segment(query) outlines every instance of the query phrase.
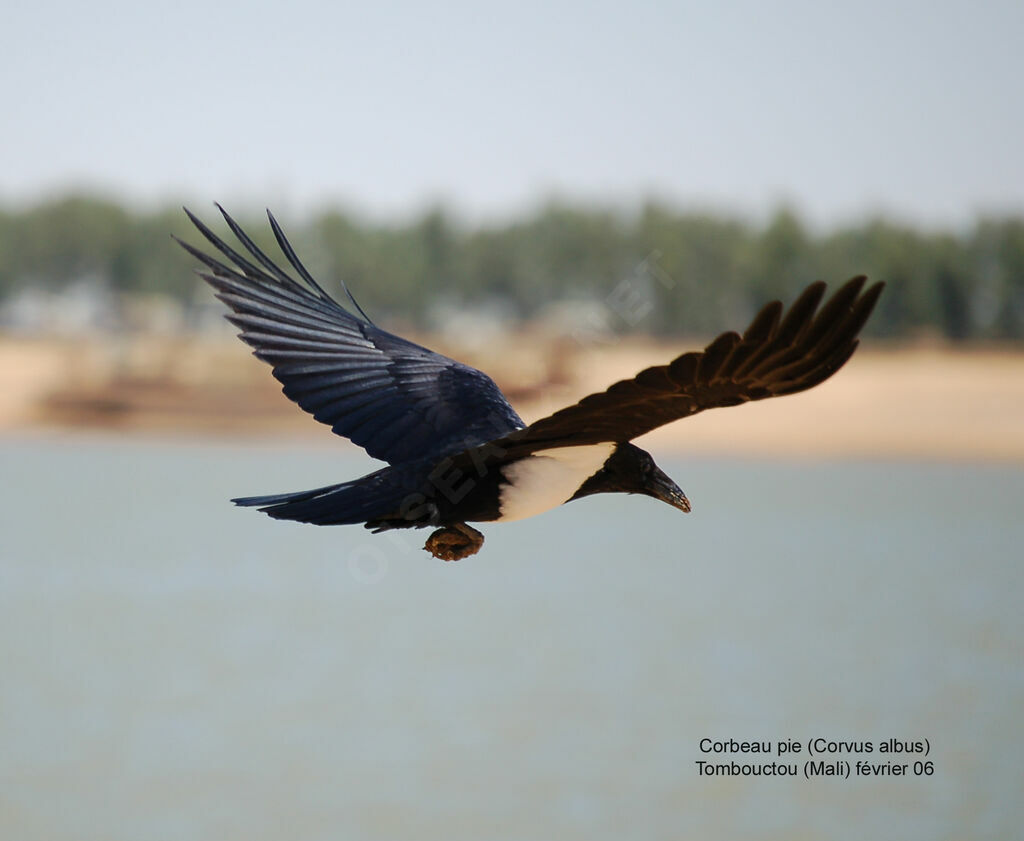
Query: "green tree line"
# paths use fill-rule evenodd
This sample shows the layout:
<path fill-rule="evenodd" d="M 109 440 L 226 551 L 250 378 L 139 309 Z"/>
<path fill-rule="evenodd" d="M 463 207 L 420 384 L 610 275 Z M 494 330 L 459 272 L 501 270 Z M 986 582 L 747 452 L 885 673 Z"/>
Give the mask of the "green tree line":
<path fill-rule="evenodd" d="M 936 334 L 952 341 L 1024 340 L 1024 217 L 984 217 L 964 231 L 925 231 L 878 217 L 823 233 L 812 233 L 795 212 L 781 208 L 766 223 L 756 224 L 742 218 L 687 211 L 652 202 L 634 212 L 554 202 L 503 224 L 467 226 L 438 207 L 400 224 L 378 223 L 332 208 L 300 220 L 281 219 L 296 249 L 329 290 L 342 277 L 368 313 L 380 322 L 392 318 L 426 326 L 438 305 L 499 307 L 515 319 L 531 319 L 554 303 L 602 305 L 610 329 L 663 334 L 712 333 L 727 325 L 740 325 L 765 299 L 789 299 L 813 278 L 837 283 L 861 272 L 889 284 L 867 332 L 896 339 Z M 75 195 L 24 208 L 0 210 L 0 304 L 29 288 L 57 292 L 87 281 L 119 296 L 157 294 L 177 300 L 187 312 L 205 301 L 192 270 L 196 263 L 170 240 L 171 232 L 196 244 L 201 240 L 178 207 L 138 212 L 110 199 Z M 277 254 L 265 217 L 242 211 L 237 217 L 260 245 Z M 218 219 L 213 208 L 201 215 L 212 223 Z M 212 225 L 226 236 L 226 225 Z"/>

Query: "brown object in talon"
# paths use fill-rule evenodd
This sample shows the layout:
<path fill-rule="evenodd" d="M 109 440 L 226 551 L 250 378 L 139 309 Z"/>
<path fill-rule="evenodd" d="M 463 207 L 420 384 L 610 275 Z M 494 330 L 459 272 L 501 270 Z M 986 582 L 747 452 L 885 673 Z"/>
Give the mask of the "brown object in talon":
<path fill-rule="evenodd" d="M 429 552 L 435 557 L 447 561 L 453 561 L 462 559 L 477 553 L 483 545 L 484 537 L 481 532 L 463 523 L 457 523 L 451 526 L 438 529 L 432 533 L 425 543 L 424 549 Z"/>

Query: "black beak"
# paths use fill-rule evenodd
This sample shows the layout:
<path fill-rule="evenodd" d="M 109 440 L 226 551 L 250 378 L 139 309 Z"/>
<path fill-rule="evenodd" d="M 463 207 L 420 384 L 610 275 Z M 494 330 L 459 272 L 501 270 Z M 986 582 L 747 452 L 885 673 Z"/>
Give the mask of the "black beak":
<path fill-rule="evenodd" d="M 688 513 L 692 510 L 689 501 L 681 489 L 666 475 L 660 469 L 656 469 L 656 473 L 649 480 L 646 493 L 684 512 Z"/>

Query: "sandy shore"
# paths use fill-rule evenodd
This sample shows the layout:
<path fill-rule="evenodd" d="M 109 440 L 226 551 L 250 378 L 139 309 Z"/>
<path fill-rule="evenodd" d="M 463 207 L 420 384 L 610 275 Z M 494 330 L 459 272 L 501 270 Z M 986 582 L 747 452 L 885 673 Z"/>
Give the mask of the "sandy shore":
<path fill-rule="evenodd" d="M 962 460 L 1024 463 L 1024 352 L 927 348 L 882 351 L 869 348 L 860 350 L 836 377 L 806 393 L 725 410 L 714 410 L 656 430 L 644 439 L 645 446 L 663 451 L 754 456 L 855 457 Z M 324 434 L 311 419 L 285 399 L 266 367 L 252 359 L 238 341 L 227 335 L 215 338 L 53 339 L 0 337 L 0 431 L 87 428 L 134 434 L 159 433 L 307 438 Z M 490 372 L 526 420 L 534 419 L 652 364 L 663 364 L 681 351 L 701 346 L 699 342 L 664 344 L 631 341 L 589 346 L 528 334 L 489 344 L 486 348 L 454 347 L 426 336 L 419 340 Z"/>

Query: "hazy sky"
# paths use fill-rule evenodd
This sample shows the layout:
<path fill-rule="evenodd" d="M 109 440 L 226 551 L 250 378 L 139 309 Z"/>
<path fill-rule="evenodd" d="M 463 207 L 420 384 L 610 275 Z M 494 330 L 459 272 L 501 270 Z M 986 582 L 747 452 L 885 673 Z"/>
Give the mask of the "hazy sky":
<path fill-rule="evenodd" d="M 377 214 L 411 211 L 436 198 L 472 216 L 507 216 L 552 194 L 625 203 L 651 193 L 673 201 L 759 214 L 785 200 L 822 225 L 881 210 L 928 224 L 959 224 L 980 210 L 1024 210 L 1024 2 L 818 2 L 666 3 L 370 3 L 185 0 L 167 4 L 7 0 L 0 42 L 4 164 L 0 169 L 0 203 L 28 202 L 68 186 L 88 186 L 144 202 L 167 200 L 257 202 L 295 213 L 334 200 Z"/>

